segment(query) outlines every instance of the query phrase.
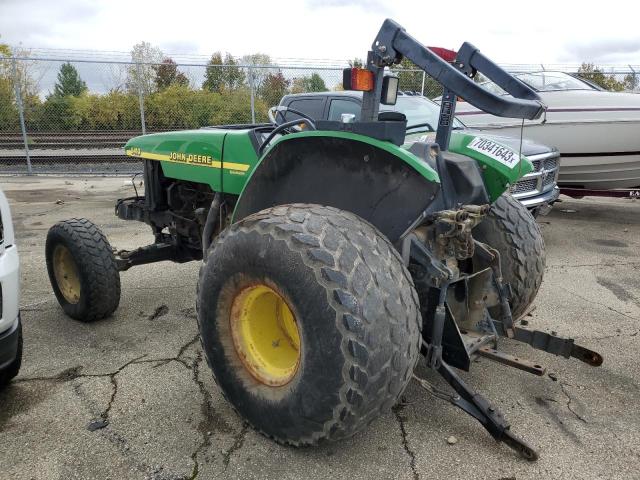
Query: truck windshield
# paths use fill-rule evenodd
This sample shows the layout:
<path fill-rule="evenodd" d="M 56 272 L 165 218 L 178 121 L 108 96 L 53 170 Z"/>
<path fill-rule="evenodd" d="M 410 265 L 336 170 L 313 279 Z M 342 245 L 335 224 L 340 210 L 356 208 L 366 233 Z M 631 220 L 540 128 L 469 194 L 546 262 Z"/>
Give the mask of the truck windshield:
<path fill-rule="evenodd" d="M 407 126 L 411 127 L 415 125 L 419 125 L 416 130 L 432 130 L 438 127 L 439 106 L 433 102 L 423 97 L 399 96 L 395 105 L 391 106 L 383 105 L 380 106 L 380 111 L 394 111 L 402 113 L 407 117 Z M 454 123 L 454 129 L 459 129 L 464 128 L 464 124 L 455 118 Z"/>

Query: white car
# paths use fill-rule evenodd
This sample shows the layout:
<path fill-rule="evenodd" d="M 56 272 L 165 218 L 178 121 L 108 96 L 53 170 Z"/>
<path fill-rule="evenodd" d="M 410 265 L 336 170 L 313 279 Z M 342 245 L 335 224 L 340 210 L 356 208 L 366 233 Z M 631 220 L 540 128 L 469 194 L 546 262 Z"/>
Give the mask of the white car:
<path fill-rule="evenodd" d="M 22 331 L 19 307 L 19 260 L 9 205 L 5 194 L 0 189 L 0 388 L 4 387 L 17 375 L 21 365 L 22 357 Z"/>
<path fill-rule="evenodd" d="M 591 83 L 562 72 L 545 71 L 516 74 L 517 78 L 536 90 L 548 109 L 545 115 L 538 119 L 524 122 L 524 136 L 537 142 L 556 147 L 560 152 L 562 159 L 558 180 L 559 186 L 588 189 L 634 188 L 640 185 L 640 94 L 636 93 L 604 91 Z M 468 126 L 496 135 L 520 137 L 522 121 L 493 116 L 479 110 L 466 102 L 458 101 L 455 114 Z M 497 94 L 507 94 L 493 83 L 488 82 L 481 85 Z"/>

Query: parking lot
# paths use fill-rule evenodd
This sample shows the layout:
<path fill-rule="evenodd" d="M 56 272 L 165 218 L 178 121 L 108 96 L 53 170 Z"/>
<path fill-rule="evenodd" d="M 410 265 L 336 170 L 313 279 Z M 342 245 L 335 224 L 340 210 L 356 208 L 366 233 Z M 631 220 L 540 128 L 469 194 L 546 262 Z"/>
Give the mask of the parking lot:
<path fill-rule="evenodd" d="M 379 479 L 476 478 L 501 479 L 554 478 L 640 478 L 640 348 L 640 201 L 621 199 L 563 199 L 548 216 L 539 219 L 547 247 L 547 266 L 543 286 L 528 321 L 531 327 L 571 337 L 604 355 L 604 364 L 597 369 L 504 341 L 504 350 L 547 365 L 549 374 L 540 378 L 481 359 L 464 378 L 496 404 L 511 422 L 513 431 L 539 449 L 542 458 L 534 464 L 522 460 L 507 447 L 496 443 L 474 420 L 443 401 L 431 397 L 414 382 L 409 385 L 400 404 L 365 431 L 347 441 L 314 448 L 294 449 L 278 445 L 248 428 L 223 399 L 212 378 L 199 345 L 194 309 L 198 263 L 161 263 L 137 267 L 122 274 L 122 301 L 114 317 L 90 325 L 65 318 L 50 288 L 43 256 L 47 228 L 60 219 L 87 216 L 100 226 L 116 248 L 133 248 L 153 241 L 148 226 L 119 220 L 113 214 L 114 199 L 134 194 L 121 178 L 3 177 L 1 186 L 11 201 L 22 264 L 22 314 L 26 352 L 21 373 L 0 398 L 0 477 L 8 479 L 73 478 L 146 479 L 238 478 Z M 434 375 L 421 372 L 437 385 L 444 386 Z"/>

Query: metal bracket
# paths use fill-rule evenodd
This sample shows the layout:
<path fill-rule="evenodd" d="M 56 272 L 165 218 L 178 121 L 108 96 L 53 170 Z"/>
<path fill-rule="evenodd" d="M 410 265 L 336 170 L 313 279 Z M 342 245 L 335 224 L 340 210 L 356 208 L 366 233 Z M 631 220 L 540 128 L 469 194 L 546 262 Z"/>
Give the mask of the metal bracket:
<path fill-rule="evenodd" d="M 486 244 L 485 244 L 474 239 L 474 243 L 478 252 L 489 265 L 493 272 L 493 277 L 500 303 L 501 319 L 502 328 L 501 333 L 508 338 L 514 338 L 514 330 L 513 320 L 509 300 L 511 296 L 511 290 L 509 285 L 503 282 L 500 253 Z"/>
<path fill-rule="evenodd" d="M 442 151 L 447 151 L 449 147 L 450 138 L 453 127 L 457 98 L 456 94 L 444 86 L 441 102 L 439 117 L 435 141 L 439 146 Z"/>
<path fill-rule="evenodd" d="M 596 352 L 575 344 L 574 339 L 568 339 L 544 332 L 540 331 L 534 331 L 518 327 L 515 327 L 515 340 L 528 344 L 534 348 L 550 353 L 568 358 L 573 357 L 592 366 L 600 366 L 603 361 L 602 356 Z"/>
<path fill-rule="evenodd" d="M 538 376 L 543 376 L 547 370 L 540 365 L 525 359 L 520 358 L 497 350 L 487 346 L 477 349 L 478 354 L 488 359 L 505 365 L 531 373 Z"/>
<path fill-rule="evenodd" d="M 180 249 L 172 243 L 166 242 L 147 245 L 130 251 L 126 250 L 122 250 L 114 252 L 117 271 L 125 271 L 134 266 L 164 261 L 171 261 L 181 263 L 196 259 L 185 249 Z"/>

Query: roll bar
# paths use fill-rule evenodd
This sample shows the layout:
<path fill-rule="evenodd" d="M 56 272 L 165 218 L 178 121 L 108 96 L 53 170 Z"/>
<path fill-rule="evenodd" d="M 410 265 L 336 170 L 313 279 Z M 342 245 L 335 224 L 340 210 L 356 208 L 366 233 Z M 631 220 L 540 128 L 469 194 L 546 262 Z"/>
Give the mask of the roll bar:
<path fill-rule="evenodd" d="M 367 57 L 367 68 L 373 72 L 375 79 L 373 91 L 363 93 L 362 121 L 373 121 L 377 118 L 384 68 L 399 63 L 405 56 L 444 87 L 441 104 L 441 110 L 436 140 L 442 150 L 447 150 L 455 111 L 456 97 L 461 97 L 479 109 L 496 116 L 528 119 L 532 120 L 540 117 L 546 108 L 535 91 L 521 81 L 498 66 L 471 44 L 466 42 L 459 49 L 454 65 L 449 64 L 406 32 L 401 26 L 391 19 L 386 19 L 382 26 Z M 472 80 L 479 71 L 513 97 L 495 95 Z"/>

